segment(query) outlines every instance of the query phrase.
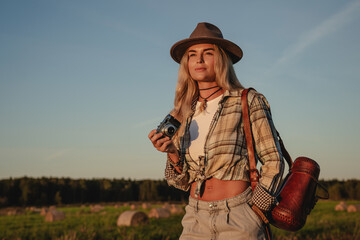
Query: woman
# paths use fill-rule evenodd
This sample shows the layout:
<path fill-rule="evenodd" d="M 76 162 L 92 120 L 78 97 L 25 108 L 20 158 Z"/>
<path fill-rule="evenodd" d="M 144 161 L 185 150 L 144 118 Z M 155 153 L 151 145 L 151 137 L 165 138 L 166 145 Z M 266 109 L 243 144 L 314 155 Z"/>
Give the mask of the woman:
<path fill-rule="evenodd" d="M 270 210 L 276 202 L 276 197 L 283 172 L 284 165 L 275 129 L 272 120 L 269 106 L 264 96 L 254 91 L 250 91 L 248 99 L 250 117 L 257 156 L 257 160 L 262 163 L 260 180 L 253 193 L 249 181 L 249 166 L 242 119 L 241 102 L 241 94 L 244 89 L 237 79 L 232 65 L 242 58 L 242 49 L 232 42 L 223 38 L 221 31 L 215 26 L 209 23 L 199 23 L 189 38 L 175 43 L 171 49 L 171 57 L 180 64 L 176 91 L 174 108 L 171 114 L 183 124 L 172 139 L 152 130 L 148 136 L 156 149 L 162 152 L 166 152 L 168 157 L 165 172 L 165 176 L 169 184 L 185 191 L 190 190 L 189 203 L 186 207 L 186 213 L 182 221 L 183 231 L 180 239 L 266 239 L 264 227 L 261 220 L 250 206 L 254 205 L 264 213 Z"/>

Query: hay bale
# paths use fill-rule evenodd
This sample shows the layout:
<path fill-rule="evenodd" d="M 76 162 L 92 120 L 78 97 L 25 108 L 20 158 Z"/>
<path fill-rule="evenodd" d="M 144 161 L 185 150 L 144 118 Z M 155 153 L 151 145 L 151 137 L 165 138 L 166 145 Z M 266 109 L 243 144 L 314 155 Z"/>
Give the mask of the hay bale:
<path fill-rule="evenodd" d="M 47 208 L 43 207 L 40 212 L 41 217 L 42 216 L 45 216 L 47 214 L 48 210 Z"/>
<path fill-rule="evenodd" d="M 142 203 L 142 208 L 145 209 L 150 209 L 151 208 L 151 204 L 149 203 Z"/>
<path fill-rule="evenodd" d="M 345 211 L 347 208 L 347 204 L 345 202 L 341 201 L 340 203 L 335 206 L 335 211 Z"/>
<path fill-rule="evenodd" d="M 148 215 L 151 218 L 166 218 L 170 217 L 170 211 L 168 209 L 164 208 L 153 208 L 155 209 L 151 209 Z"/>
<path fill-rule="evenodd" d="M 40 213 L 41 211 L 41 209 L 40 208 L 32 207 L 34 206 L 30 207 L 29 206 L 28 210 L 33 213 Z"/>
<path fill-rule="evenodd" d="M 172 204 L 170 209 L 170 213 L 173 214 L 182 214 L 186 212 L 184 210 L 183 207 L 173 204 Z"/>
<path fill-rule="evenodd" d="M 96 205 L 94 205 L 90 206 L 90 210 L 92 213 L 96 213 L 101 211 L 104 210 L 104 207 L 98 204 Z"/>
<path fill-rule="evenodd" d="M 65 213 L 61 211 L 54 210 L 50 210 L 46 213 L 45 218 L 45 222 L 50 222 L 59 221 L 65 219 Z"/>
<path fill-rule="evenodd" d="M 138 211 L 129 211 L 131 210 L 123 212 L 118 218 L 117 221 L 117 226 L 136 226 L 142 224 L 144 224 L 148 222 L 148 217 L 144 212 Z"/>
<path fill-rule="evenodd" d="M 10 216 L 12 216 L 21 215 L 25 213 L 24 209 L 14 208 L 16 209 L 10 209 L 7 211 L 7 215 Z"/>
<path fill-rule="evenodd" d="M 170 210 L 171 209 L 171 205 L 167 202 L 165 202 L 162 207 L 163 208 Z"/>
<path fill-rule="evenodd" d="M 352 204 L 347 207 L 347 212 L 359 212 L 360 210 L 360 204 Z"/>

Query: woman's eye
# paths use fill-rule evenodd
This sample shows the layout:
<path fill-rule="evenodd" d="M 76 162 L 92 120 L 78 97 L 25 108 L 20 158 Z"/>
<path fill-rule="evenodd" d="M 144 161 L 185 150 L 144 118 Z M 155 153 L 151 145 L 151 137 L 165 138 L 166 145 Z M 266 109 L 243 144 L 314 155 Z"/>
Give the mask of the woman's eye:
<path fill-rule="evenodd" d="M 206 55 L 213 55 L 213 53 L 211 52 L 207 52 Z"/>

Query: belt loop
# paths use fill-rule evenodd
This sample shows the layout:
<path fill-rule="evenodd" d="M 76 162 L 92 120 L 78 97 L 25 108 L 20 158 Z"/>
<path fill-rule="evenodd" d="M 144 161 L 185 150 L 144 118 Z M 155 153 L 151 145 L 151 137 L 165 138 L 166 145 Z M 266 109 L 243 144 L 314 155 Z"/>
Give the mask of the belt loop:
<path fill-rule="evenodd" d="M 229 224 L 229 217 L 230 209 L 228 204 L 228 200 L 225 200 L 226 210 L 225 210 L 227 213 L 227 224 Z"/>
<path fill-rule="evenodd" d="M 199 203 L 199 199 L 196 199 L 195 212 L 196 213 L 198 213 L 199 207 L 198 208 Z"/>

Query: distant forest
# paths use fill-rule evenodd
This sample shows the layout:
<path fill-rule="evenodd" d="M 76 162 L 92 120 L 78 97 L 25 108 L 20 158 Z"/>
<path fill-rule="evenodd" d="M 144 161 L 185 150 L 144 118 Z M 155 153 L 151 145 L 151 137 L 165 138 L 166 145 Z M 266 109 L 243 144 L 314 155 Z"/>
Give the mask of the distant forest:
<path fill-rule="evenodd" d="M 12 178 L 0 180 L 0 207 L 17 206 L 39 206 L 69 204 L 75 204 L 117 202 L 150 201 L 179 201 L 186 202 L 188 197 L 188 192 L 184 192 L 169 186 L 165 180 L 142 180 L 120 179 L 82 179 L 60 178 L 35 178 L 24 177 L 20 178 Z M 319 181 L 328 189 L 331 200 L 360 200 L 360 180 L 355 179 L 343 181 L 335 180 L 323 180 Z"/>

